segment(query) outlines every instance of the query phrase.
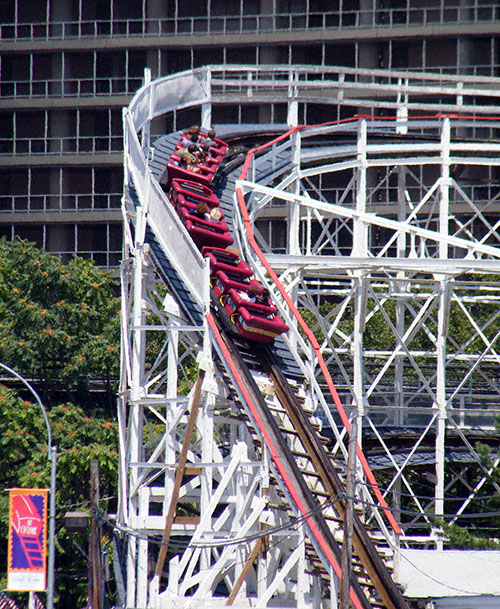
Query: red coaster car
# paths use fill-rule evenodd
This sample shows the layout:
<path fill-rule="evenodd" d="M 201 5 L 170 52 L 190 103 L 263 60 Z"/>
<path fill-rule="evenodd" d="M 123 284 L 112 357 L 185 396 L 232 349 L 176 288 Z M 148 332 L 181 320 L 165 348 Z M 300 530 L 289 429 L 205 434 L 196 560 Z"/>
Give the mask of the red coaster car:
<path fill-rule="evenodd" d="M 289 327 L 284 323 L 280 317 L 276 316 L 272 319 L 269 319 L 258 316 L 249 311 L 248 308 L 242 306 L 238 311 L 239 315 L 234 323 L 240 330 L 241 336 L 253 340 L 264 343 L 269 343 L 273 341 L 275 337 L 288 331 Z"/>
<path fill-rule="evenodd" d="M 227 224 L 224 221 L 214 222 L 201 218 L 192 213 L 184 207 L 180 207 L 180 216 L 192 238 L 198 247 L 209 246 L 220 248 L 225 248 L 233 243 L 233 238 L 229 233 Z"/>
<path fill-rule="evenodd" d="M 287 332 L 289 328 L 280 317 L 276 316 L 277 308 L 273 305 L 265 305 L 252 302 L 245 299 L 234 289 L 230 289 L 228 293 L 225 309 L 231 315 L 231 319 L 239 330 L 242 337 L 264 343 L 272 342 L 277 335 Z"/>
<path fill-rule="evenodd" d="M 207 155 L 204 159 L 200 160 L 199 158 L 196 166 L 202 168 L 210 170 L 214 173 L 217 171 L 219 163 L 221 159 L 219 160 L 209 155 Z M 171 159 L 178 156 L 182 161 L 183 157 L 185 162 L 186 160 L 183 154 L 190 151 L 183 146 L 177 145 L 171 157 Z M 190 154 L 195 158 L 198 156 L 195 152 Z M 186 161 L 189 163 L 189 160 Z"/>
<path fill-rule="evenodd" d="M 184 160 L 174 151 L 167 165 L 167 181 L 162 187 L 166 192 L 194 242 L 201 250 L 203 256 L 209 259 L 212 291 L 212 304 L 218 309 L 222 322 L 229 332 L 260 343 L 270 343 L 280 334 L 286 332 L 290 329 L 277 314 L 277 307 L 270 302 L 268 290 L 264 290 L 258 281 L 252 278 L 253 272 L 247 263 L 240 259 L 239 252 L 225 249 L 233 243 L 233 238 L 230 234 L 217 197 L 208 187 L 227 148 L 227 144 L 215 138 L 210 139 L 207 134 L 201 133 L 202 144 L 210 140 L 210 154 L 205 162 L 189 165 L 193 157 L 181 154 Z M 176 149 L 181 148 L 182 139 Z"/>
<path fill-rule="evenodd" d="M 191 171 L 174 152 L 171 156 L 167 164 L 167 174 L 166 189 L 168 189 L 173 179 L 185 179 L 198 182 L 205 185 L 210 184 L 218 165 L 213 166 L 199 163 L 201 164 L 196 165 L 196 171 Z"/>
<path fill-rule="evenodd" d="M 224 156 L 219 152 L 218 148 L 210 147 L 206 155 L 204 162 L 209 165 L 218 167 Z M 175 146 L 175 153 L 181 149 L 188 150 L 187 146 L 183 145 L 183 139 Z"/>
<path fill-rule="evenodd" d="M 223 271 L 227 274 L 236 274 L 243 279 L 250 278 L 254 273 L 245 261 L 239 259 L 239 255 L 235 252 L 232 252 L 225 249 L 204 247 L 202 249 L 202 255 L 210 260 L 211 277 L 215 280 L 217 271 Z"/>
<path fill-rule="evenodd" d="M 261 286 L 257 280 L 253 279 L 248 280 L 248 277 L 244 271 L 242 273 L 235 269 L 234 270 L 227 272 L 221 270 L 216 272 L 215 279 L 212 286 L 218 298 L 225 297 L 231 288 L 238 291 L 245 291 L 252 285 Z M 225 304 L 225 298 L 222 298 L 221 303 Z"/>
<path fill-rule="evenodd" d="M 218 166 L 220 164 L 222 160 L 224 155 L 219 153 L 219 149 L 218 148 L 210 147 L 208 155 L 208 159 L 212 162 L 217 163 Z"/>
<path fill-rule="evenodd" d="M 211 208 L 218 207 L 219 203 L 217 196 L 213 193 L 211 189 L 201 184 L 192 181 L 175 179 L 172 181 L 169 193 L 169 198 L 177 209 L 179 211 L 180 206 L 184 206 L 188 208 L 195 209 L 199 203 L 204 202 Z"/>
<path fill-rule="evenodd" d="M 226 311 L 231 315 L 239 310 L 240 307 L 244 307 L 251 311 L 264 317 L 273 317 L 277 312 L 276 306 L 271 303 L 267 305 L 248 300 L 242 292 L 242 290 L 237 290 L 233 288 L 229 288 L 227 295 L 227 298 L 225 304 Z"/>
<path fill-rule="evenodd" d="M 199 144 L 203 147 L 209 144 L 210 148 L 210 154 L 212 157 L 217 156 L 223 157 L 227 151 L 228 147 L 228 144 L 221 140 L 215 137 L 209 139 L 208 133 L 199 132 Z M 185 138 L 189 138 L 189 135 L 184 135 L 179 142 L 178 146 L 184 144 Z"/>
<path fill-rule="evenodd" d="M 214 153 L 223 157 L 227 151 L 228 148 L 228 144 L 221 140 L 217 138 L 213 138 L 213 143 L 214 141 L 215 145 L 211 146 L 211 151 L 214 151 Z M 207 134 L 205 134 L 201 133 L 202 140 L 207 137 Z"/>

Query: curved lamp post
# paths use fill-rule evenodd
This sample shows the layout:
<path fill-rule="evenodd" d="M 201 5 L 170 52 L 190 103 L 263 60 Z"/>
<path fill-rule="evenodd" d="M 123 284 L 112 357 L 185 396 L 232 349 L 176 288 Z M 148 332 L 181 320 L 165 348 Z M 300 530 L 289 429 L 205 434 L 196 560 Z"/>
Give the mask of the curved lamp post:
<path fill-rule="evenodd" d="M 46 410 L 38 394 L 28 382 L 18 373 L 8 366 L 0 362 L 0 366 L 22 382 L 35 398 L 42 412 L 47 429 L 48 441 L 48 458 L 51 463 L 50 494 L 49 511 L 49 540 L 48 557 L 47 580 L 47 609 L 53 609 L 54 603 L 54 575 L 55 553 L 55 521 L 56 501 L 55 503 L 56 487 L 57 448 L 52 445 L 52 434 L 50 424 Z"/>

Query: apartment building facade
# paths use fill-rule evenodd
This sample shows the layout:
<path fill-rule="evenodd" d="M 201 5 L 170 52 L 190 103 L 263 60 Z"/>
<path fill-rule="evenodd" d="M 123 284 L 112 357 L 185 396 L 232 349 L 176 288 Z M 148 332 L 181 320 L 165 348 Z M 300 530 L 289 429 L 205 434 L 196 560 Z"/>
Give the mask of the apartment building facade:
<path fill-rule="evenodd" d="M 299 64 L 424 71 L 491 76 L 500 76 L 500 8 L 495 0 L 338 0 L 332 3 L 325 0 L 197 0 L 186 2 L 179 0 L 46 0 L 36 3 L 25 0 L 4 0 L 0 32 L 0 236 L 25 238 L 66 259 L 75 254 L 93 259 L 98 266 L 117 267 L 121 256 L 122 134 L 122 111 L 143 81 L 145 67 L 150 69 L 153 78 L 209 64 Z M 232 112 L 214 113 L 214 122 L 237 123 L 280 122 L 284 117 L 275 116 L 269 108 L 251 105 Z M 299 119 L 310 124 L 331 118 L 332 109 L 315 104 Z M 185 124 L 161 125 L 157 129 L 182 128 Z M 193 118 L 186 112 L 186 125 Z"/>

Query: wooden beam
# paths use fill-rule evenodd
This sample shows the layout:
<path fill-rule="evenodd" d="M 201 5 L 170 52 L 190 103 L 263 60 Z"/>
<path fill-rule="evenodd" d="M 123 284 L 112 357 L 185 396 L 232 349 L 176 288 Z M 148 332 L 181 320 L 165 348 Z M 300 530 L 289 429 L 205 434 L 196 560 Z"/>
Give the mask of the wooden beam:
<path fill-rule="evenodd" d="M 341 575 L 339 599 L 339 609 L 349 609 L 350 601 L 350 587 L 352 555 L 353 519 L 355 484 L 356 451 L 357 435 L 357 415 L 355 412 L 351 424 L 350 423 L 346 480 L 346 508 L 344 514 L 344 530 L 341 560 Z"/>
<path fill-rule="evenodd" d="M 254 561 L 257 557 L 260 551 L 262 543 L 262 539 L 258 539 L 244 566 L 242 571 L 238 577 L 236 581 L 232 591 L 227 600 L 225 604 L 228 606 L 232 605 L 247 575 Z"/>
<path fill-rule="evenodd" d="M 192 401 L 191 410 L 189 414 L 188 421 L 179 459 L 173 490 L 166 519 L 162 540 L 156 566 L 155 575 L 161 578 L 167 553 L 169 541 L 174 520 L 179 494 L 186 468 L 187 455 L 196 421 L 198 412 L 202 386 L 205 375 L 205 370 L 199 370 Z"/>

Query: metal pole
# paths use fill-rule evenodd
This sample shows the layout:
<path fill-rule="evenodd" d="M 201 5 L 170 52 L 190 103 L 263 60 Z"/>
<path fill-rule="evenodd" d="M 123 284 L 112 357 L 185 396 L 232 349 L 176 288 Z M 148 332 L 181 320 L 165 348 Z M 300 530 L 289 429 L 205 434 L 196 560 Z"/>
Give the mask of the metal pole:
<path fill-rule="evenodd" d="M 42 412 L 47 430 L 48 459 L 51 463 L 50 496 L 49 505 L 49 540 L 47 578 L 47 609 L 53 609 L 54 603 L 54 576 L 55 554 L 55 524 L 56 502 L 56 480 L 57 458 L 57 447 L 52 446 L 52 434 L 47 412 L 38 394 L 30 384 L 19 373 L 0 361 L 0 367 L 7 371 L 23 383 L 34 397 Z"/>
<path fill-rule="evenodd" d="M 100 528 L 98 522 L 98 513 L 100 500 L 99 493 L 99 461 L 95 459 L 91 461 L 91 479 L 90 483 L 91 505 L 91 532 L 89 552 L 90 567 L 89 580 L 89 605 L 91 609 L 101 609 L 102 605 L 102 597 L 103 593 L 102 586 L 101 542 L 100 535 Z"/>
<path fill-rule="evenodd" d="M 50 493 L 49 516 L 49 537 L 48 560 L 47 589 L 47 609 L 53 609 L 54 605 L 54 578 L 55 556 L 55 527 L 56 505 L 56 484 L 57 462 L 57 447 L 51 447 L 49 456 L 51 463 Z"/>
<path fill-rule="evenodd" d="M 14 376 L 24 384 L 32 394 L 35 398 L 42 411 L 42 412 L 47 429 L 48 438 L 49 458 L 50 460 L 50 451 L 52 444 L 52 436 L 50 424 L 45 407 L 44 407 L 40 398 L 36 391 L 33 388 L 21 375 L 8 366 L 0 362 L 0 367 L 6 370 Z"/>

